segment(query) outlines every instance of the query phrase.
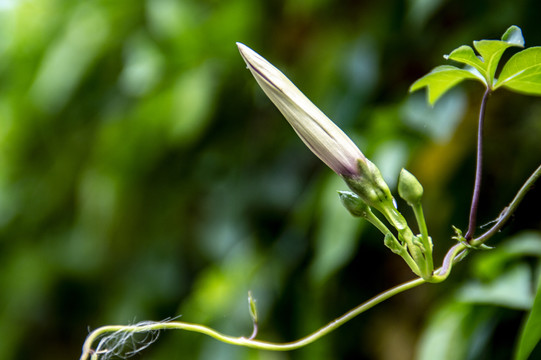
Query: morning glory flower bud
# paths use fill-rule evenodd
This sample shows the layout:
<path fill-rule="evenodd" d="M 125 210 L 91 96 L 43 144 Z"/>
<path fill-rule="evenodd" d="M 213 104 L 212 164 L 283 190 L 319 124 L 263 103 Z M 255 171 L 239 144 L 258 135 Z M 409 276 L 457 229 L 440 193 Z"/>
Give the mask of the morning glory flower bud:
<path fill-rule="evenodd" d="M 393 204 L 393 199 L 389 189 L 377 167 L 367 159 L 349 137 L 320 110 L 280 71 L 262 57 L 243 44 L 237 43 L 239 50 L 249 69 L 262 89 L 283 115 L 309 149 L 334 171 L 343 178 L 348 186 L 368 205 L 382 212 L 391 222 L 396 227 L 402 229 L 406 227 L 405 222 L 397 212 Z"/>
<path fill-rule="evenodd" d="M 240 52 L 249 69 L 262 89 L 269 98 L 273 102 L 308 148 L 330 168 L 338 174 L 344 177 L 352 177 L 359 176 L 361 171 L 358 164 L 366 162 L 366 158 L 350 138 L 319 109 L 279 70 L 258 54 L 243 44 L 237 43 Z"/>
<path fill-rule="evenodd" d="M 400 196 L 411 206 L 419 204 L 423 195 L 423 188 L 422 186 L 415 176 L 408 171 L 404 169 L 402 169 L 399 176 L 398 185 L 398 191 Z"/>

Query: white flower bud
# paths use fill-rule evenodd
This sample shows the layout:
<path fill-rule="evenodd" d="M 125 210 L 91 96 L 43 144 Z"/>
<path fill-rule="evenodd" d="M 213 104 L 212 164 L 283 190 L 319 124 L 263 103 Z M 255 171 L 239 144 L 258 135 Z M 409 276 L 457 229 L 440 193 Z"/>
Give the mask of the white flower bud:
<path fill-rule="evenodd" d="M 366 158 L 352 140 L 319 109 L 281 72 L 257 53 L 241 43 L 237 43 L 239 50 L 249 69 L 262 89 L 283 115 L 301 139 L 309 148 L 319 158 L 336 173 L 347 178 L 360 176 L 359 162 L 366 162 Z"/>

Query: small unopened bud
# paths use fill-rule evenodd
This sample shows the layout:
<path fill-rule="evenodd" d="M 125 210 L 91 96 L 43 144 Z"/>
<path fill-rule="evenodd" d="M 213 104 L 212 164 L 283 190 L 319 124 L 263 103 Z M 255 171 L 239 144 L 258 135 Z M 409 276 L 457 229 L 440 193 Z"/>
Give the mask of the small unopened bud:
<path fill-rule="evenodd" d="M 410 205 L 414 205 L 420 203 L 421 199 L 423 195 L 423 188 L 422 186 L 415 176 L 408 171 L 403 168 L 399 175 L 398 184 L 398 192 L 401 198 L 402 198 Z"/>
<path fill-rule="evenodd" d="M 254 323 L 257 323 L 258 321 L 258 314 L 256 305 L 256 301 L 253 297 L 251 291 L 249 291 L 248 294 L 249 312 L 252 319 Z"/>
<path fill-rule="evenodd" d="M 384 241 L 384 245 L 388 248 L 394 253 L 400 255 L 402 254 L 404 250 L 393 235 L 389 233 L 385 235 Z"/>
<path fill-rule="evenodd" d="M 252 333 L 249 338 L 249 339 L 253 339 L 257 336 L 258 330 L 258 314 L 256 305 L 256 301 L 253 297 L 251 291 L 249 291 L 248 294 L 249 312 L 252 319 L 253 325 L 253 329 Z"/>
<path fill-rule="evenodd" d="M 366 217 L 366 215 L 370 210 L 369 206 L 358 196 L 354 193 L 349 191 L 338 191 L 339 196 L 341 201 L 343 205 L 353 216 L 358 217 Z"/>

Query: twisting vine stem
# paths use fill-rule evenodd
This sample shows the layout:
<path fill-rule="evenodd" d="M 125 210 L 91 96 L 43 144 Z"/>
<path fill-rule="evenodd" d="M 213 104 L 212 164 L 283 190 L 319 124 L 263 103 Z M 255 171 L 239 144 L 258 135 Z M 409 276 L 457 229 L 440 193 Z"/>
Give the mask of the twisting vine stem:
<path fill-rule="evenodd" d="M 90 346 L 101 336 L 107 333 L 120 331 L 138 333 L 166 329 L 174 329 L 185 330 L 205 334 L 209 336 L 225 343 L 264 350 L 283 351 L 293 350 L 307 345 L 315 341 L 336 329 L 356 316 L 395 295 L 418 286 L 426 282 L 422 279 L 418 278 L 405 283 L 390 289 L 380 294 L 360 305 L 316 331 L 309 335 L 296 341 L 285 343 L 276 343 L 264 341 L 243 337 L 234 337 L 223 334 L 206 326 L 182 322 L 172 322 L 158 323 L 140 326 L 105 326 L 97 329 L 90 334 L 84 345 L 81 360 L 87 360 L 89 355 L 95 353 Z"/>
<path fill-rule="evenodd" d="M 468 242 L 472 239 L 475 231 L 481 186 L 482 173 L 483 151 L 483 131 L 486 106 L 491 90 L 488 85 L 487 88 L 482 98 L 479 114 L 478 124 L 477 143 L 476 163 L 475 180 L 470 212 L 468 229 L 464 237 Z"/>
<path fill-rule="evenodd" d="M 268 342 L 245 337 L 234 337 L 223 334 L 213 329 L 202 325 L 176 321 L 148 323 L 142 325 L 120 326 L 104 326 L 93 331 L 87 338 L 83 346 L 83 350 L 80 360 L 97 360 L 100 355 L 107 356 L 109 349 L 100 347 L 107 341 L 101 341 L 97 348 L 92 347 L 95 342 L 106 334 L 125 333 L 135 334 L 168 329 L 186 330 L 207 335 L 215 339 L 229 344 L 265 350 L 284 351 L 296 349 L 307 345 L 319 339 L 365 311 L 386 300 L 398 294 L 428 282 L 421 278 L 417 278 L 387 290 L 358 306 L 307 336 L 293 342 L 281 343 Z M 541 176 L 541 166 L 539 166 L 523 185 L 509 205 L 502 212 L 492 227 L 480 236 L 470 241 L 470 245 L 477 246 L 481 245 L 498 232 L 516 209 L 527 193 Z M 436 283 L 444 281 L 451 272 L 453 265 L 463 259 L 470 250 L 469 245 L 461 242 L 450 248 L 446 255 L 440 268 L 435 270 L 434 275 L 430 282 Z"/>

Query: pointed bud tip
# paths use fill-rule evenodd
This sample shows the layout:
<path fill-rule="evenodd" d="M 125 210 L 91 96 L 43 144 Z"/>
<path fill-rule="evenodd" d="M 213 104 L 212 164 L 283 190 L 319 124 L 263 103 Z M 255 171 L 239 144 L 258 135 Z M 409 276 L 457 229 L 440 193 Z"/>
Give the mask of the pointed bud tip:
<path fill-rule="evenodd" d="M 241 56 L 246 63 L 249 64 L 249 62 L 247 58 L 250 51 L 254 52 L 250 48 L 243 44 L 239 42 L 236 42 L 236 44 Z"/>
<path fill-rule="evenodd" d="M 243 51 L 246 51 L 246 49 L 249 49 L 247 46 L 240 42 L 236 42 L 236 44 L 238 48 L 242 55 Z"/>
<path fill-rule="evenodd" d="M 240 42 L 236 42 L 236 44 L 241 55 L 244 60 L 250 69 L 251 68 L 256 68 L 258 63 L 262 60 L 264 61 L 262 62 L 268 62 L 264 59 L 257 53 L 249 47 Z"/>

